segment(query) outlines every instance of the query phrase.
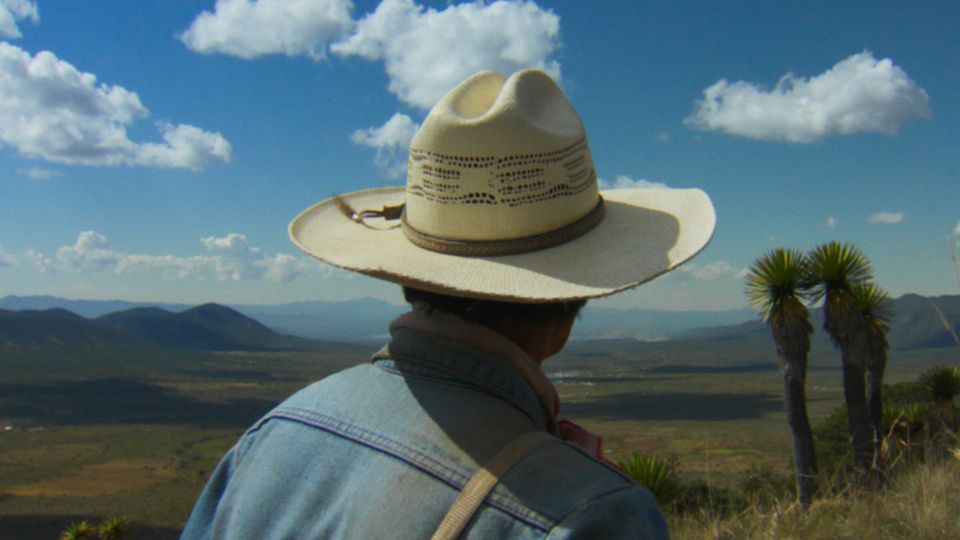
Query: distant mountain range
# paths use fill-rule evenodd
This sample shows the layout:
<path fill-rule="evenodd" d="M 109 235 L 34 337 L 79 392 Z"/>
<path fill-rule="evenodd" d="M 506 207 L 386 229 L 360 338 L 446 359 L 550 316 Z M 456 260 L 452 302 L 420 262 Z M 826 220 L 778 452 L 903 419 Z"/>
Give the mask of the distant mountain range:
<path fill-rule="evenodd" d="M 0 342 L 47 344 L 149 343 L 158 347 L 211 350 L 265 350 L 314 349 L 326 346 L 323 342 L 364 342 L 385 339 L 389 322 L 407 308 L 370 298 L 341 302 L 304 302 L 274 305 L 238 305 L 230 307 L 210 304 L 195 307 L 178 304 L 148 304 L 119 301 L 70 300 L 47 296 L 18 297 L 8 296 L 0 299 Z M 683 341 L 691 345 L 756 347 L 772 343 L 769 330 L 751 310 L 734 310 L 718 312 L 627 310 L 593 307 L 587 305 L 575 326 L 573 340 Z M 960 346 L 960 296 L 927 297 L 908 294 L 893 301 L 895 315 L 888 337 L 892 350 L 900 350 Z M 821 311 L 815 308 L 810 314 L 817 329 L 813 339 L 826 343 Z"/>
<path fill-rule="evenodd" d="M 894 300 L 894 317 L 887 336 L 891 350 L 911 350 L 929 348 L 960 347 L 960 296 L 955 295 L 928 297 L 912 294 L 906 294 Z M 768 341 L 773 344 L 769 329 L 759 318 L 735 325 L 696 329 L 681 333 L 676 337 L 683 340 L 705 342 L 738 342 L 742 343 Z M 822 329 L 823 315 L 821 309 L 812 309 L 811 318 L 816 331 L 813 339 L 827 344 L 828 337 Z"/>
<path fill-rule="evenodd" d="M 337 345 L 281 334 L 230 308 L 216 304 L 205 304 L 178 312 L 173 312 L 155 307 L 142 307 L 122 310 L 92 318 L 86 318 L 62 308 L 15 311 L 0 309 L 0 350 L 41 348 L 158 347 L 164 349 L 216 351 L 221 350 L 241 351 L 294 350 L 329 350 Z"/>
<path fill-rule="evenodd" d="M 355 300 L 334 302 L 312 301 L 270 305 L 231 305 L 230 307 L 278 332 L 316 340 L 357 342 L 385 339 L 390 321 L 409 309 L 407 305 L 399 306 L 369 297 Z M 751 310 L 705 311 L 677 311 L 605 308 L 587 305 L 574 328 L 573 339 L 638 339 L 650 341 L 665 340 L 691 329 L 740 323 L 757 317 Z M 184 304 L 89 300 L 72 300 L 49 296 L 7 296 L 0 299 L 0 308 L 11 310 L 40 310 L 58 308 L 69 310 L 84 317 L 95 318 L 118 311 L 151 307 L 177 312 L 187 310 L 194 306 Z"/>

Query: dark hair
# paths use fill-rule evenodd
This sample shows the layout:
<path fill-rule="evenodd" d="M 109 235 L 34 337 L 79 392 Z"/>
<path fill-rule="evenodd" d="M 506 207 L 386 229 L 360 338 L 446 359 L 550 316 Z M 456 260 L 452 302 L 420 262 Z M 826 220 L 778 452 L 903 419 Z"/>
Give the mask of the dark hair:
<path fill-rule="evenodd" d="M 586 300 L 577 300 L 542 303 L 519 303 L 460 297 L 431 292 L 406 286 L 403 286 L 404 299 L 409 303 L 420 302 L 426 304 L 429 308 L 457 315 L 469 320 L 489 327 L 501 325 L 504 321 L 527 322 L 538 324 L 545 324 L 561 318 L 575 317 L 581 308 L 586 304 Z"/>

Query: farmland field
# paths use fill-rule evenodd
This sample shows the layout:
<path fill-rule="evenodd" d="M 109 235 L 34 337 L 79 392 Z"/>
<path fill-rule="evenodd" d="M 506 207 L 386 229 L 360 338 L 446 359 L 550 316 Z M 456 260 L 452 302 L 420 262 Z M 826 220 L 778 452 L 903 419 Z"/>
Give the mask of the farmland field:
<path fill-rule="evenodd" d="M 0 473 L 0 538 L 53 538 L 68 522 L 123 514 L 133 519 L 136 538 L 175 538 L 210 470 L 246 427 L 284 397 L 313 380 L 366 359 L 373 347 L 337 353 L 181 353 L 150 351 L 24 353 L 2 359 L 5 378 L 0 383 Z M 771 351 L 695 350 L 678 346 L 601 341 L 572 343 L 564 353 L 544 364 L 560 391 L 562 415 L 604 435 L 609 457 L 618 458 L 633 452 L 677 458 L 683 473 L 720 484 L 731 482 L 751 467 L 788 471 L 790 455 L 789 434 L 781 409 L 779 373 Z M 808 381 L 809 408 L 814 422 L 830 413 L 842 400 L 840 373 L 832 350 L 814 354 Z M 888 383 L 914 378 L 925 367 L 957 358 L 956 348 L 893 354 L 887 374 Z"/>

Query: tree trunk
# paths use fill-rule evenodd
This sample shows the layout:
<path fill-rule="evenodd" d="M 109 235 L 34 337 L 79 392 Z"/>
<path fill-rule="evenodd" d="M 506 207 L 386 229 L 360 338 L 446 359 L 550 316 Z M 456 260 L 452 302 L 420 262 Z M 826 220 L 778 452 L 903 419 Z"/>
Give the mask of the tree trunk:
<path fill-rule="evenodd" d="M 852 360 L 848 352 L 842 351 L 844 395 L 848 410 L 848 427 L 854 454 L 854 463 L 858 470 L 865 472 L 870 470 L 874 454 L 874 449 L 871 424 L 867 409 L 865 389 L 865 371 L 862 365 Z"/>
<path fill-rule="evenodd" d="M 868 364 L 866 370 L 866 395 L 870 421 L 872 426 L 874 451 L 873 466 L 877 471 L 883 471 L 884 467 L 883 458 L 883 445 L 886 435 L 883 424 L 882 389 L 885 363 L 873 358 L 874 361 Z"/>
<path fill-rule="evenodd" d="M 808 508 L 817 492 L 817 478 L 818 470 L 812 433 L 807 412 L 805 394 L 805 374 L 806 368 L 804 360 L 789 360 L 781 359 L 781 369 L 784 380 L 784 404 L 786 417 L 791 428 L 798 497 L 803 508 Z"/>

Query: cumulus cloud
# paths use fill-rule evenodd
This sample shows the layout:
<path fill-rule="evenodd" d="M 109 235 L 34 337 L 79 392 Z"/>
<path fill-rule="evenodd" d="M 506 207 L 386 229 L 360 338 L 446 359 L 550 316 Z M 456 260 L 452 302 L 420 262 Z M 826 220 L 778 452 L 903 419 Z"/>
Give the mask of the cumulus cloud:
<path fill-rule="evenodd" d="M 831 135 L 845 135 L 862 132 L 895 135 L 901 125 L 913 119 L 928 117 L 930 113 L 927 93 L 889 59 L 876 60 L 870 51 L 847 57 L 824 73 L 811 78 L 798 77 L 790 73 L 782 77 L 772 90 L 767 90 L 756 84 L 742 81 L 731 83 L 722 79 L 703 91 L 704 98 L 698 102 L 696 110 L 684 123 L 692 128 L 707 131 L 718 131 L 755 139 L 807 143 Z"/>
<path fill-rule="evenodd" d="M 680 267 L 674 274 L 681 276 L 685 275 L 697 280 L 702 280 L 709 281 L 732 278 L 737 279 L 741 279 L 746 275 L 747 269 L 745 268 L 737 269 L 727 261 L 719 260 L 706 264 L 688 263 Z"/>
<path fill-rule="evenodd" d="M 231 233 L 223 237 L 210 236 L 199 240 L 206 251 L 202 254 L 190 256 L 139 254 L 125 253 L 112 249 L 106 237 L 94 231 L 82 231 L 73 244 L 57 249 L 56 256 L 60 269 L 68 271 L 110 273 L 121 274 L 141 271 L 158 271 L 166 277 L 179 278 L 211 276 L 221 280 L 243 280 L 268 279 L 280 282 L 290 281 L 311 270 L 316 270 L 326 274 L 330 273 L 330 268 L 306 258 L 298 258 L 285 254 L 265 255 L 259 247 L 251 245 L 244 234 Z M 52 262 L 39 252 L 29 250 L 28 257 L 39 271 L 52 271 L 56 269 Z"/>
<path fill-rule="evenodd" d="M 638 188 L 664 188 L 668 186 L 660 182 L 655 182 L 644 179 L 634 179 L 625 175 L 618 175 L 611 181 L 603 179 L 599 179 L 599 187 L 602 189 L 622 189 L 627 188 L 631 189 Z"/>
<path fill-rule="evenodd" d="M 228 141 L 220 133 L 211 133 L 189 125 L 174 125 L 167 123 L 159 123 L 159 128 L 165 143 L 145 143 L 140 145 L 136 153 L 136 160 L 138 164 L 166 167 L 184 168 L 198 170 L 206 167 L 218 161 L 227 162 L 232 158 L 232 150 Z"/>
<path fill-rule="evenodd" d="M 148 117 L 149 113 L 135 93 L 118 86 L 99 83 L 93 74 L 81 72 L 49 51 L 41 51 L 34 56 L 8 43 L 0 42 L 0 141 L 14 147 L 23 155 L 61 163 L 85 165 L 138 165 L 198 169 L 215 162 L 226 162 L 232 158 L 230 145 L 221 134 L 207 132 L 189 125 L 158 124 L 164 143 L 138 143 L 129 139 L 125 128 L 137 120 Z"/>
<path fill-rule="evenodd" d="M 82 231 L 72 246 L 63 246 L 57 250 L 57 259 L 68 269 L 72 270 L 102 272 L 116 269 L 122 257 L 110 249 L 106 237 L 94 231 Z"/>
<path fill-rule="evenodd" d="M 0 37 L 4 37 L 13 39 L 21 37 L 21 33 L 17 24 L 18 20 L 30 19 L 35 25 L 39 20 L 39 14 L 36 2 L 25 0 L 0 0 Z"/>
<path fill-rule="evenodd" d="M 31 262 L 36 271 L 42 273 L 46 273 L 55 272 L 55 269 L 53 265 L 53 261 L 41 253 L 33 249 L 28 249 L 25 254 L 26 259 Z"/>
<path fill-rule="evenodd" d="M 867 220 L 869 224 L 891 225 L 903 222 L 905 215 L 901 212 L 877 212 L 869 216 Z"/>
<path fill-rule="evenodd" d="M 289 56 L 305 55 L 316 60 L 324 58 L 328 43 L 345 35 L 353 26 L 351 15 L 352 2 L 347 0 L 217 0 L 214 12 L 204 11 L 193 21 L 188 29 L 180 35 L 180 39 L 191 49 L 202 53 L 221 53 L 248 59 L 271 54 L 283 54 Z"/>
<path fill-rule="evenodd" d="M 487 5 L 482 2 L 451 5 L 440 11 L 418 5 L 412 0 L 383 0 L 374 12 L 363 17 L 349 37 L 330 46 L 331 52 L 343 56 L 358 56 L 371 61 L 383 61 L 389 78 L 389 90 L 405 103 L 426 109 L 467 76 L 480 70 L 489 69 L 507 73 L 531 66 L 540 66 L 559 79 L 559 64 L 548 60 L 548 56 L 558 47 L 559 17 L 529 1 L 500 0 Z"/>
<path fill-rule="evenodd" d="M 389 178 L 393 179 L 402 178 L 406 171 L 407 153 L 410 141 L 419 127 L 409 116 L 397 112 L 383 126 L 357 130 L 351 134 L 350 139 L 354 144 L 370 147 L 376 150 L 376 163 L 383 169 Z"/>
<path fill-rule="evenodd" d="M 835 217 L 831 216 L 826 219 L 826 224 L 828 228 L 833 229 L 839 224 L 839 222 Z"/>

